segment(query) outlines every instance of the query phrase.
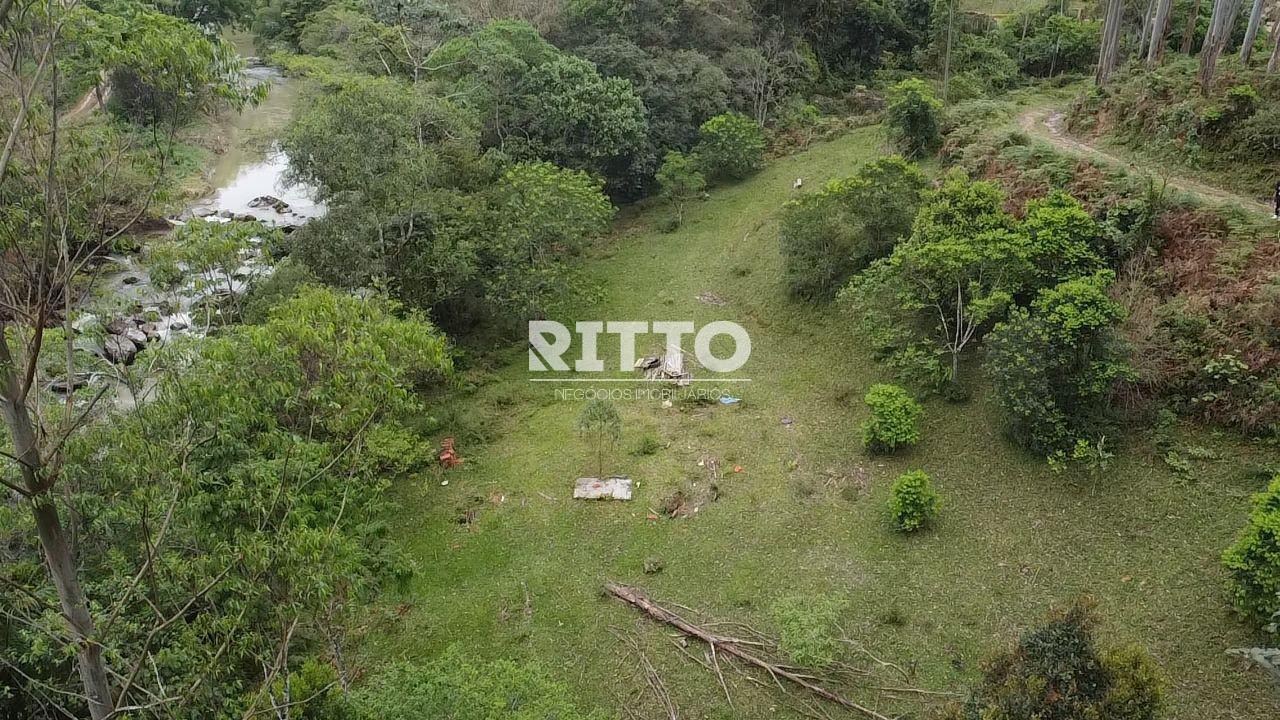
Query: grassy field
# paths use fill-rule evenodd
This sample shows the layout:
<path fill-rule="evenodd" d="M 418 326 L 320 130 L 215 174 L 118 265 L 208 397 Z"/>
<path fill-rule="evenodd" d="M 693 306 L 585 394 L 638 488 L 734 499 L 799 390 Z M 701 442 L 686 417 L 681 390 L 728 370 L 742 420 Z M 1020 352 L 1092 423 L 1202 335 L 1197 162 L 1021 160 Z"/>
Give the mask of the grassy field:
<path fill-rule="evenodd" d="M 867 128 L 777 162 L 748 182 L 721 190 L 689 209 L 684 227 L 667 235 L 654 229 L 666 212 L 660 208 L 625 218 L 584 264 L 601 295 L 575 319 L 733 319 L 749 329 L 754 347 L 738 406 L 622 402 L 624 437 L 615 467 L 640 481 L 635 502 L 590 504 L 568 500 L 573 479 L 587 472 L 590 461 L 572 429 L 581 403 L 556 399 L 551 388 L 530 383 L 523 350 L 470 375 L 474 389 L 435 407 L 448 433 L 458 435 L 466 464 L 452 471 L 427 473 L 398 487 L 392 533 L 417 565 L 417 574 L 373 615 L 360 654 L 373 666 L 398 658 L 428 658 L 457 642 L 479 657 L 536 659 L 588 704 L 618 714 L 625 703 L 647 718 L 661 715 L 655 703 L 627 700 L 643 682 L 634 659 L 610 632 L 635 630 L 686 718 L 799 717 L 776 689 L 763 689 L 728 675 L 737 710 L 731 712 L 715 678 L 667 643 L 668 632 L 599 593 L 605 579 L 641 584 L 657 598 L 775 632 L 768 609 L 785 595 L 837 596 L 845 635 L 914 675 L 910 681 L 883 676 L 876 682 L 958 692 L 978 675 L 981 660 L 1054 607 L 1087 592 L 1097 598 L 1108 642 L 1139 642 L 1153 653 L 1169 676 L 1171 718 L 1274 718 L 1274 699 L 1258 674 L 1222 652 L 1253 639 L 1227 607 L 1218 557 L 1243 522 L 1250 494 L 1262 486 L 1252 470 L 1261 459 L 1260 449 L 1206 433 L 1186 441 L 1221 459 L 1198 461 L 1195 480 L 1177 480 L 1142 437 L 1126 438 L 1104 479 L 1055 475 L 1039 460 L 1022 455 L 1000 436 L 996 413 L 979 392 L 966 406 L 928 400 L 924 441 L 915 451 L 888 459 L 868 458 L 860 449 L 861 397 L 872 383 L 889 379 L 837 311 L 791 303 L 783 288 L 775 218 L 801 176 L 808 191 L 884 152 L 878 128 Z M 930 471 L 945 501 L 935 528 L 907 538 L 890 531 L 884 511 L 890 481 L 911 467 Z M 705 490 L 709 456 L 725 467 L 721 497 L 687 519 L 648 518 L 675 489 Z M 862 687 L 848 692 L 867 705 L 921 715 L 925 706 Z M 659 439 L 662 449 L 643 457 L 627 452 L 645 435 Z M 663 571 L 645 575 L 645 558 L 661 558 Z M 477 511 L 470 525 L 458 521 L 468 508 Z M 706 302 L 706 292 L 725 300 L 723 307 Z"/>

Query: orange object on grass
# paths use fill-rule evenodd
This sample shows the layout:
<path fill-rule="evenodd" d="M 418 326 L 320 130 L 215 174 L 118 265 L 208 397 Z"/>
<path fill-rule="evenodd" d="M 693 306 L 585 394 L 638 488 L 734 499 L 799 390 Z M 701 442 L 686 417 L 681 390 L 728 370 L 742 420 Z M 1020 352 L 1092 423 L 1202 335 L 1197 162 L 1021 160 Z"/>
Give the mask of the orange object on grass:
<path fill-rule="evenodd" d="M 463 463 L 463 459 L 459 457 L 455 449 L 455 439 L 451 437 L 442 439 L 441 452 L 438 457 L 440 463 L 446 469 L 451 468 Z"/>

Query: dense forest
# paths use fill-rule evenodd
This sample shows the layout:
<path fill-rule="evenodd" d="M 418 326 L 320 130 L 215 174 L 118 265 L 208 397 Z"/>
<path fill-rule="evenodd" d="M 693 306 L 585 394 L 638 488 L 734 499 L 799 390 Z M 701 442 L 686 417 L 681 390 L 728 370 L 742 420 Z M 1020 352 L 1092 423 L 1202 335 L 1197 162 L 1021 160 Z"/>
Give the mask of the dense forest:
<path fill-rule="evenodd" d="M 1280 704 L 1280 4 L 1237 0 L 0 0 L 0 718 L 363 720 L 844 717 L 973 720 L 1275 718 Z M 725 349 L 693 328 L 730 323 L 750 339 L 740 371 L 719 374 L 703 358 Z M 537 326 L 575 327 L 555 352 L 580 359 L 547 376 Z"/>

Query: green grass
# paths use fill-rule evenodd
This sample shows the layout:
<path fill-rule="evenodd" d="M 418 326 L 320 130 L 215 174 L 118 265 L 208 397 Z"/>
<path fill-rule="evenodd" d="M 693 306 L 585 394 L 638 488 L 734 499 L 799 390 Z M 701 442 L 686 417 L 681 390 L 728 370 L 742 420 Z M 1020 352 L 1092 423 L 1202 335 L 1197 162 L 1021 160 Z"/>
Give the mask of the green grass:
<path fill-rule="evenodd" d="M 1194 481 L 1176 479 L 1140 437 L 1128 438 L 1102 480 L 1053 475 L 1043 462 L 1018 453 L 998 432 L 998 416 L 979 391 L 967 406 L 927 401 L 923 442 L 908 454 L 872 459 L 859 448 L 860 399 L 871 384 L 891 379 L 836 311 L 789 302 L 783 287 L 775 217 L 800 176 L 808 191 L 883 152 L 878 128 L 867 128 L 773 164 L 758 176 L 690 207 L 684 227 L 668 235 L 655 230 L 666 210 L 637 212 L 586 260 L 586 272 L 601 288 L 600 300 L 580 312 L 581 319 L 731 319 L 746 326 L 755 345 L 739 407 L 623 402 L 624 434 L 615 466 L 640 481 L 633 503 L 590 504 L 568 500 L 573 479 L 585 473 L 591 461 L 572 431 L 580 403 L 555 400 L 549 387 L 530 384 L 523 349 L 486 371 L 473 371 L 474 389 L 433 408 L 468 460 L 461 468 L 404 481 L 397 491 L 392 533 L 416 564 L 417 576 L 381 600 L 384 612 L 372 614 L 360 655 L 370 666 L 400 658 L 430 658 L 457 642 L 479 657 L 535 658 L 589 704 L 617 713 L 644 680 L 612 632 L 636 628 L 685 717 L 795 717 L 778 693 L 728 676 L 737 706 L 731 713 L 715 678 L 667 643 L 667 630 L 638 619 L 637 612 L 599 594 L 605 579 L 643 584 L 656 597 L 775 633 L 769 608 L 786 595 L 830 595 L 841 601 L 840 624 L 849 637 L 914 674 L 914 686 L 957 692 L 977 676 L 981 660 L 1056 605 L 1088 592 L 1098 598 L 1108 641 L 1140 643 L 1150 649 L 1170 677 L 1171 718 L 1271 718 L 1275 701 L 1261 676 L 1222 653 L 1254 639 L 1226 605 L 1218 556 L 1244 521 L 1249 495 L 1262 485 L 1250 472 L 1259 450 L 1204 433 L 1189 444 L 1219 448 L 1221 461 L 1197 461 Z M 929 471 L 945 505 L 932 528 L 908 537 L 891 532 L 885 508 L 892 478 L 913 467 Z M 646 518 L 672 491 L 704 480 L 703 456 L 716 456 L 726 470 L 720 499 L 687 520 Z M 918 701 L 895 702 L 863 687 L 849 693 L 884 710 L 920 710 Z M 646 433 L 665 446 L 650 456 L 627 452 Z M 479 506 L 473 525 L 457 522 L 463 507 Z M 728 301 L 720 308 L 696 299 L 709 290 Z M 646 576 L 644 560 L 661 557 L 663 571 Z"/>

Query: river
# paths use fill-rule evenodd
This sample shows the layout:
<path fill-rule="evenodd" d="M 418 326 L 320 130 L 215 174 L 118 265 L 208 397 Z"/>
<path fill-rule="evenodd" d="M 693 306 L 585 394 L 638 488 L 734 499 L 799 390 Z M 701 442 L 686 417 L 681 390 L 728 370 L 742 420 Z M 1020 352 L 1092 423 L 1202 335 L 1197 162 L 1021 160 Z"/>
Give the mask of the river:
<path fill-rule="evenodd" d="M 147 269 L 148 247 L 169 240 L 163 235 L 149 234 L 141 239 L 139 253 L 112 255 L 98 270 L 87 312 L 76 318 L 77 346 L 114 364 L 113 370 L 81 373 L 73 385 L 108 383 L 112 388 L 116 406 L 124 411 L 137 405 L 154 387 L 144 362 L 132 367 L 136 355 L 145 349 L 161 346 L 180 335 L 203 335 L 216 325 L 215 319 L 193 311 L 206 297 L 223 292 L 243 293 L 251 280 L 269 275 L 274 268 L 263 253 L 261 239 L 253 239 L 228 283 L 212 283 L 208 277 L 187 276 L 175 290 L 156 287 Z M 275 140 L 288 120 L 298 94 L 297 82 L 247 54 L 248 41 L 244 36 L 232 39 L 247 59 L 246 74 L 256 81 L 270 84 L 266 100 L 241 112 L 225 114 L 216 121 L 227 146 L 205 172 L 211 191 L 170 221 L 177 229 L 191 221 L 255 220 L 287 232 L 326 212 L 324 205 L 316 200 L 314 188 L 287 183 L 288 158 L 278 148 Z M 55 380 L 55 389 L 66 389 L 67 382 Z"/>

